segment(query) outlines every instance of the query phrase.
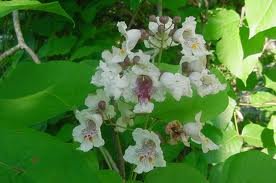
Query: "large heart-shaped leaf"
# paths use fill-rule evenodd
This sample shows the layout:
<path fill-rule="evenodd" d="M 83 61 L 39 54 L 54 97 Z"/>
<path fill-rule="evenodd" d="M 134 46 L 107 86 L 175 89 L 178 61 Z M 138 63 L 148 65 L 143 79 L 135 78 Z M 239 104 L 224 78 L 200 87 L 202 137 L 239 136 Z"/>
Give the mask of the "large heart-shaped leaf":
<path fill-rule="evenodd" d="M 29 129 L 12 130 L 0 129 L 0 144 L 1 148 L 0 155 L 0 182 L 3 183 L 7 182 L 36 183 L 59 183 L 64 182 L 68 183 L 85 182 L 103 182 L 98 179 L 97 161 L 95 153 L 84 153 L 75 149 L 72 145 L 64 143 L 46 134 Z"/>
<path fill-rule="evenodd" d="M 229 10 L 221 9 L 214 14 L 208 21 L 205 27 L 204 32 L 206 39 L 211 40 L 219 40 L 216 46 L 216 53 L 219 59 L 230 71 L 234 75 L 239 78 L 245 83 L 249 75 L 253 70 L 256 65 L 261 54 L 261 50 L 262 46 L 258 45 L 263 43 L 265 37 L 261 36 L 256 40 L 248 40 L 245 29 L 241 32 L 243 36 L 242 41 L 240 38 L 240 31 L 239 27 L 240 19 L 239 15 L 233 10 Z M 244 45 L 250 45 L 252 50 Z M 250 53 L 250 55 L 247 54 Z"/>
<path fill-rule="evenodd" d="M 19 127 L 26 126 L 42 122 L 57 115 L 61 114 L 67 111 L 72 110 L 83 104 L 84 99 L 92 88 L 90 84 L 90 80 L 93 70 L 88 64 L 78 64 L 70 62 L 52 62 L 38 65 L 31 63 L 25 63 L 19 64 L 9 77 L 4 80 L 0 85 L 0 126 Z"/>
<path fill-rule="evenodd" d="M 218 167 L 216 171 L 214 171 L 212 176 L 211 183 L 268 183 L 274 183 L 276 179 L 275 169 L 276 167 L 276 161 L 269 156 L 261 152 L 257 151 L 247 151 L 249 152 L 244 152 L 233 156 L 228 159 L 222 166 Z"/>

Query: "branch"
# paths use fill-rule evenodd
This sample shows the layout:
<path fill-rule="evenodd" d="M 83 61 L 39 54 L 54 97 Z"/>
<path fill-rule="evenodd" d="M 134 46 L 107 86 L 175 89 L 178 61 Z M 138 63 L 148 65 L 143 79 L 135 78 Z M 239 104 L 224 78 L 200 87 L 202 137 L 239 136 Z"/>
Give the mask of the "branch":
<path fill-rule="evenodd" d="M 18 45 L 17 45 L 10 49 L 6 51 L 2 54 L 0 56 L 0 61 L 13 54 L 20 49 L 24 49 L 31 57 L 36 64 L 40 64 L 41 63 L 38 57 L 30 47 L 26 44 L 21 30 L 19 18 L 18 11 L 13 11 L 12 16 L 13 14 L 13 22 L 14 28 L 18 42 Z"/>
<path fill-rule="evenodd" d="M 117 132 L 113 131 L 113 135 L 115 146 L 117 153 L 118 169 L 119 167 L 120 174 L 123 178 L 124 180 L 126 176 L 125 173 L 125 166 L 123 156 L 122 148 L 121 146 L 119 134 Z"/>

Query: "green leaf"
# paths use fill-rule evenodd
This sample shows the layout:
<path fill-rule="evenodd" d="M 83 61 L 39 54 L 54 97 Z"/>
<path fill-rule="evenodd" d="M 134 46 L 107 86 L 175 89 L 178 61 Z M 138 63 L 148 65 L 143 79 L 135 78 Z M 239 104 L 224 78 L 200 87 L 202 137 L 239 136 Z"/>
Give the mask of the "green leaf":
<path fill-rule="evenodd" d="M 59 131 L 56 136 L 58 138 L 65 142 L 69 142 L 68 141 L 72 140 L 72 131 L 75 126 L 72 124 L 65 124 Z"/>
<path fill-rule="evenodd" d="M 256 93 L 251 95 L 250 98 L 250 102 L 252 106 L 263 109 L 263 110 L 267 110 L 274 111 L 276 110 L 276 96 L 268 92 L 260 91 Z"/>
<path fill-rule="evenodd" d="M 211 17 L 208 21 L 204 30 L 204 34 L 207 39 L 212 40 L 217 40 L 221 38 L 218 42 L 216 46 L 216 53 L 220 62 L 224 64 L 230 71 L 234 75 L 242 80 L 245 84 L 249 74 L 252 72 L 257 63 L 261 53 L 256 53 L 256 50 L 262 51 L 258 49 L 254 50 L 248 49 L 248 47 L 245 47 L 245 53 L 243 50 L 243 45 L 249 45 L 254 48 L 259 48 L 259 43 L 265 38 L 261 37 L 255 40 L 249 40 L 245 37 L 241 42 L 240 35 L 239 24 L 240 20 L 239 16 L 234 10 L 229 10 L 221 9 L 215 13 L 215 15 Z M 243 32 L 242 31 L 243 35 L 247 32 Z M 250 53 L 250 55 L 246 54 Z M 251 44 L 254 43 L 254 45 Z"/>
<path fill-rule="evenodd" d="M 74 23 L 74 21 L 65 11 L 60 5 L 59 2 L 41 3 L 39 1 L 35 0 L 12 0 L 10 1 L 0 1 L 0 18 L 10 13 L 15 10 L 34 10 L 45 11 L 51 13 L 57 14 L 67 18 L 68 19 Z"/>
<path fill-rule="evenodd" d="M 221 113 L 213 119 L 211 120 L 212 122 L 217 128 L 222 129 L 226 129 L 226 128 L 231 122 L 235 107 L 236 107 L 236 101 L 233 99 L 229 97 L 229 102 L 227 108 Z"/>
<path fill-rule="evenodd" d="M 250 30 L 250 38 L 252 37 L 258 33 L 268 29 L 276 26 L 276 20 L 275 22 L 276 12 L 276 1 L 274 0 L 245 0 L 245 3 L 246 17 Z"/>
<path fill-rule="evenodd" d="M 275 146 L 274 137 L 274 131 L 270 129 L 263 127 L 257 124 L 248 124 L 243 128 L 242 135 L 243 138 L 246 143 L 252 146 L 259 147 L 273 147 Z"/>
<path fill-rule="evenodd" d="M 167 167 L 163 168 L 157 168 L 154 170 L 148 173 L 145 178 L 145 183 L 166 183 L 170 182 L 179 183 L 187 182 L 200 183 L 207 183 L 207 181 L 204 176 L 201 175 L 198 171 L 191 167 L 183 163 L 175 163 L 173 164 L 168 164 Z"/>
<path fill-rule="evenodd" d="M 215 177 L 213 174 L 211 183 L 267 183 L 274 183 L 276 179 L 275 169 L 276 167 L 276 161 L 267 155 L 261 152 L 257 151 L 247 151 L 249 152 L 244 152 L 233 156 L 228 159 L 227 160 L 219 172 Z"/>
<path fill-rule="evenodd" d="M 11 182 L 34 183 L 59 183 L 64 182 L 68 183 L 85 182 L 90 181 L 95 183 L 100 182 L 96 174 L 97 170 L 95 164 L 97 164 L 97 160 L 94 153 L 84 153 L 75 149 L 71 144 L 66 144 L 46 134 L 29 129 L 13 130 L 9 130 L 0 128 L 0 144 L 1 148 L 0 155 L 0 174 L 1 172 L 0 182 L 8 182 L 5 180 L 14 180 Z M 6 172 L 6 175 L 1 173 Z"/>
<path fill-rule="evenodd" d="M 178 9 L 186 5 L 187 1 L 188 0 L 177 0 L 171 1 L 165 0 L 162 5 L 164 6 L 162 7 L 169 9 L 174 12 L 177 12 Z"/>
<path fill-rule="evenodd" d="M 92 54 L 93 52 L 94 54 L 94 47 L 92 46 L 84 46 L 82 47 L 81 47 L 75 51 L 72 55 L 70 59 L 73 60 L 80 59 L 88 56 Z"/>
<path fill-rule="evenodd" d="M 191 151 L 193 152 L 191 152 L 187 155 L 183 161 L 185 163 L 186 163 L 192 167 L 193 167 L 198 170 L 201 174 L 206 176 L 208 173 L 208 163 L 205 158 L 202 154 L 201 152 Z"/>
<path fill-rule="evenodd" d="M 38 54 L 42 57 L 58 55 L 63 55 L 68 54 L 75 44 L 77 40 L 78 39 L 74 36 L 69 36 L 58 38 L 54 36 L 54 37 L 49 38 L 49 39 L 40 49 Z"/>
<path fill-rule="evenodd" d="M 272 68 L 270 69 L 269 69 L 264 72 L 265 80 L 265 86 L 268 88 L 270 88 L 274 90 L 275 92 L 276 90 L 276 68 Z"/>
<path fill-rule="evenodd" d="M 168 72 L 177 73 L 179 70 L 179 65 L 175 65 L 164 63 L 160 63 L 158 66 L 159 69 L 163 72 Z"/>
<path fill-rule="evenodd" d="M 31 63 L 20 63 L 10 76 L 0 83 L 0 116 L 1 126 L 18 127 L 26 126 L 40 123 L 57 115 L 74 109 L 83 104 L 85 98 L 91 89 L 90 80 L 93 70 L 86 64 L 78 64 L 70 62 L 52 62 L 38 65 Z"/>
<path fill-rule="evenodd" d="M 120 176 L 117 172 L 110 170 L 100 170 L 102 171 L 98 171 L 98 177 L 101 183 L 121 183 L 123 182 Z"/>
<path fill-rule="evenodd" d="M 216 129 L 211 130 L 209 125 L 209 129 L 204 129 L 204 133 L 207 137 L 211 138 L 214 142 L 220 146 L 218 150 L 212 151 L 210 151 L 204 155 L 209 163 L 217 163 L 225 161 L 227 158 L 231 156 L 240 152 L 243 142 L 242 137 L 238 135 L 232 124 L 230 124 L 227 129 L 223 130 L 221 135 L 218 131 L 214 130 Z"/>

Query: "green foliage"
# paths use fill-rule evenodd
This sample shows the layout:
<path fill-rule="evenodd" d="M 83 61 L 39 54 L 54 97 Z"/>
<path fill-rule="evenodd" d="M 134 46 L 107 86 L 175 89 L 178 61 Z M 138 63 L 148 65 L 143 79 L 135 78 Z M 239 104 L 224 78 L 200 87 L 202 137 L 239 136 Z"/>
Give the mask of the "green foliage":
<path fill-rule="evenodd" d="M 251 55 L 246 56 L 246 54 L 244 53 L 242 42 L 240 38 L 240 28 L 239 30 L 240 19 L 239 15 L 233 10 L 229 10 L 221 9 L 216 12 L 214 16 L 209 19 L 204 30 L 204 34 L 208 40 L 219 40 L 216 46 L 216 53 L 220 62 L 224 64 L 230 71 L 234 75 L 242 80 L 246 84 L 247 77 L 252 71 L 256 65 L 261 54 L 259 53 L 255 53 Z M 243 43 L 252 46 L 249 48 L 254 48 L 254 45 L 250 44 L 255 42 L 246 41 L 246 37 L 243 42 Z M 255 43 L 259 43 L 256 40 Z"/>
<path fill-rule="evenodd" d="M 248 22 L 250 30 L 250 38 L 254 36 L 258 33 L 268 29 L 276 26 L 275 18 L 276 14 L 276 1 L 272 0 L 256 0 L 258 1 L 252 0 L 245 0 L 246 18 Z"/>
<path fill-rule="evenodd" d="M 263 127 L 259 125 L 255 124 L 249 124 L 244 127 L 242 132 L 242 136 L 245 142 L 249 145 L 251 145 L 257 147 L 275 147 L 274 136 L 274 131 Z"/>
<path fill-rule="evenodd" d="M 73 20 L 60 5 L 59 2 L 43 3 L 38 2 L 40 1 L 34 0 L 12 0 L 10 1 L 0 1 L 0 18 L 10 13 L 15 10 L 34 10 L 45 11 L 50 13 L 54 13 L 65 17 L 71 21 L 74 22 Z"/>
<path fill-rule="evenodd" d="M 187 181 L 197 183 L 207 183 L 207 180 L 197 171 L 193 168 L 183 163 L 176 163 L 174 164 L 168 164 L 167 167 L 163 168 L 159 168 L 151 172 L 147 175 L 145 179 L 145 183 L 165 183 L 173 181 L 176 183 L 182 183 L 183 181 Z"/>
<path fill-rule="evenodd" d="M 1 174 L 0 179 L 1 182 L 20 182 L 27 183 L 31 182 L 38 183 L 47 183 L 51 182 L 56 183 L 64 182 L 73 183 L 81 181 L 92 180 L 96 183 L 100 182 L 97 177 L 95 165 L 98 163 L 94 153 L 88 153 L 86 154 L 82 152 L 74 150 L 71 144 L 66 144 L 46 134 L 29 129 L 9 130 L 0 128 L 0 147 L 1 145 L 0 160 L 1 164 L 0 169 Z"/>
<path fill-rule="evenodd" d="M 4 81 L 0 85 L 0 112 L 1 126 L 7 126 L 15 128 L 37 124 L 45 121 L 50 118 L 68 111 L 74 110 L 79 106 L 83 104 L 85 98 L 91 89 L 90 80 L 92 71 L 88 65 L 84 64 L 79 64 L 68 62 L 52 62 L 39 65 L 36 65 L 32 63 L 25 63 L 19 64 L 12 74 Z"/>
<path fill-rule="evenodd" d="M 275 182 L 276 176 L 274 170 L 276 167 L 276 161 L 267 155 L 261 152 L 257 151 L 248 151 L 235 155 L 231 157 L 224 163 L 222 167 L 217 168 L 217 170 L 212 172 L 213 173 L 211 183 L 242 183 L 246 182 L 255 183 L 261 183 L 265 182 L 267 183 L 271 183 Z"/>

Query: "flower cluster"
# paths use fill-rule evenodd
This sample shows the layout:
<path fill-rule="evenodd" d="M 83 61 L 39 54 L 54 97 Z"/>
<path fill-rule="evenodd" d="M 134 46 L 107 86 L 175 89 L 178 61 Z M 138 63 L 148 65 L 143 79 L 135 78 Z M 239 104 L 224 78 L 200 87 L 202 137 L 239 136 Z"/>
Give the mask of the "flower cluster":
<path fill-rule="evenodd" d="M 140 114 L 151 113 L 154 109 L 154 101 L 163 102 L 169 93 L 177 102 L 183 97 L 192 97 L 193 93 L 193 89 L 197 91 L 198 95 L 202 97 L 224 90 L 226 86 L 219 81 L 206 67 L 207 57 L 210 53 L 205 46 L 205 42 L 202 35 L 196 34 L 196 22 L 194 17 L 187 17 L 180 28 L 179 25 L 182 20 L 178 17 L 171 18 L 166 16 L 157 17 L 151 15 L 148 30 L 131 29 L 127 31 L 127 25 L 123 22 L 118 22 L 117 26 L 124 39 L 120 47 L 113 46 L 111 51 L 107 50 L 102 52 L 102 57 L 97 68 L 96 72 L 92 77 L 91 83 L 101 89 L 96 90 L 96 95 L 89 95 L 85 101 L 86 109 L 76 112 L 76 117 L 80 123 L 73 131 L 74 140 L 81 143 L 80 150 L 87 151 L 95 147 L 99 147 L 104 145 L 104 141 L 102 138 L 100 128 L 105 120 L 115 126 L 114 130 L 118 132 L 123 132 L 130 126 L 134 125 L 134 119 L 136 114 Z M 149 171 L 156 167 L 164 167 L 166 165 L 160 145 L 159 137 L 153 132 L 146 129 L 136 128 L 132 134 L 136 145 L 127 147 L 123 158 L 128 162 L 137 165 L 135 172 L 140 173 Z M 170 122 L 166 128 L 166 132 L 171 136 L 171 142 L 175 143 L 180 140 L 187 146 L 190 146 L 189 139 L 201 145 L 204 153 L 219 147 L 201 133 L 202 126 L 200 120 L 200 112 L 196 117 L 195 122 L 182 124 L 178 121 Z M 161 60 L 163 50 L 173 46 L 180 46 L 182 57 L 179 63 L 179 72 L 175 73 L 169 72 L 161 72 L 158 66 Z M 144 43 L 145 47 L 154 51 L 144 52 L 141 50 L 135 50 L 136 45 L 140 42 Z M 156 62 L 157 56 L 159 53 L 158 62 Z"/>

